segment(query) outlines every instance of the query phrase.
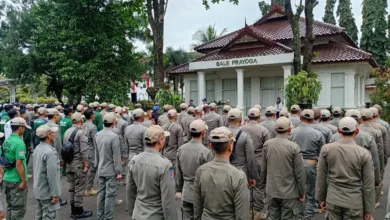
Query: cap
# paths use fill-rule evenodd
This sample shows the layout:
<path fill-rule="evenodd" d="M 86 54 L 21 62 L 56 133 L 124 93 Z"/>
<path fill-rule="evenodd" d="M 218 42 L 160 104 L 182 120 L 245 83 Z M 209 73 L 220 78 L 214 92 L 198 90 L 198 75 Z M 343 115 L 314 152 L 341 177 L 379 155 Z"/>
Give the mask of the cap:
<path fill-rule="evenodd" d="M 143 115 L 144 113 L 144 111 L 140 108 L 133 110 L 132 114 L 134 118 L 135 117 L 139 117 Z"/>
<path fill-rule="evenodd" d="M 79 111 L 80 112 L 84 110 L 84 106 L 80 104 L 76 106 L 78 107 L 76 108 L 78 112 Z"/>
<path fill-rule="evenodd" d="M 381 106 L 377 104 L 376 104 L 372 106 L 378 110 L 378 113 L 382 113 L 383 110 L 382 106 Z"/>
<path fill-rule="evenodd" d="M 165 110 L 169 110 L 170 108 L 170 106 L 168 105 L 164 105 L 163 108 Z"/>
<path fill-rule="evenodd" d="M 181 103 L 180 106 L 181 109 L 185 109 L 189 107 L 188 106 L 186 103 Z"/>
<path fill-rule="evenodd" d="M 211 107 L 210 106 L 206 104 L 203 106 L 203 109 L 207 109 Z"/>
<path fill-rule="evenodd" d="M 235 139 L 233 135 L 233 132 L 229 129 L 225 127 L 218 127 L 211 131 L 209 138 L 209 141 L 212 142 L 217 143 L 221 143 L 228 142 L 232 140 L 235 141 Z"/>
<path fill-rule="evenodd" d="M 322 110 L 321 111 L 321 118 L 329 118 L 331 115 L 330 111 L 326 109 Z"/>
<path fill-rule="evenodd" d="M 378 109 L 374 107 L 370 107 L 369 110 L 373 113 L 373 117 L 377 117 L 379 113 L 378 114 Z"/>
<path fill-rule="evenodd" d="M 169 110 L 167 115 L 169 116 L 167 117 L 172 117 L 177 116 L 177 111 L 175 109 L 171 109 L 172 110 Z"/>
<path fill-rule="evenodd" d="M 106 114 L 105 114 L 103 118 L 104 123 L 114 123 L 112 122 L 117 121 L 117 115 L 116 117 L 115 113 L 111 112 Z"/>
<path fill-rule="evenodd" d="M 195 120 L 190 123 L 190 128 L 189 126 L 190 132 L 196 133 L 199 133 L 203 131 L 208 129 L 208 127 L 204 121 L 200 119 L 196 120 Z"/>
<path fill-rule="evenodd" d="M 207 98 L 203 98 L 202 101 L 206 101 L 207 103 Z"/>
<path fill-rule="evenodd" d="M 292 105 L 290 109 L 295 111 L 300 110 L 301 110 L 299 105 Z"/>
<path fill-rule="evenodd" d="M 99 107 L 100 105 L 100 103 L 98 102 L 94 102 L 95 106 L 95 107 Z"/>
<path fill-rule="evenodd" d="M 71 118 L 73 123 L 76 122 L 78 122 L 82 120 L 82 116 L 81 113 L 77 112 L 76 112 L 72 114 Z"/>
<path fill-rule="evenodd" d="M 110 104 L 108 105 L 110 109 L 117 107 L 113 104 Z"/>
<path fill-rule="evenodd" d="M 358 110 L 354 109 L 350 109 L 346 111 L 345 116 L 348 117 L 352 117 L 356 119 L 360 119 L 361 118 L 361 114 Z"/>
<path fill-rule="evenodd" d="M 26 120 L 21 117 L 16 117 L 12 119 L 11 118 L 10 124 L 12 125 L 23 126 L 29 128 L 27 129 L 31 129 L 31 127 L 27 125 Z"/>
<path fill-rule="evenodd" d="M 195 113 L 201 113 L 203 111 L 202 107 L 196 107 L 195 109 Z"/>
<path fill-rule="evenodd" d="M 195 108 L 191 106 L 187 109 L 188 114 L 189 113 L 194 113 L 195 112 Z"/>
<path fill-rule="evenodd" d="M 217 107 L 216 103 L 212 103 L 208 106 L 210 106 L 210 108 L 216 108 Z"/>
<path fill-rule="evenodd" d="M 341 115 L 342 113 L 342 109 L 339 107 L 334 107 L 332 110 L 332 114 L 337 114 Z"/>
<path fill-rule="evenodd" d="M 80 104 L 87 105 L 87 102 L 83 100 L 80 102 Z"/>
<path fill-rule="evenodd" d="M 357 122 L 354 118 L 350 117 L 345 117 L 341 119 L 339 123 L 339 129 L 343 132 L 354 132 L 357 128 Z"/>
<path fill-rule="evenodd" d="M 105 102 L 104 101 L 101 105 L 101 107 L 107 107 L 109 105 Z"/>
<path fill-rule="evenodd" d="M 287 131 L 291 126 L 290 125 L 290 120 L 288 118 L 284 117 L 280 117 L 276 120 L 275 125 L 275 130 L 283 132 L 283 131 Z"/>
<path fill-rule="evenodd" d="M 63 110 L 63 107 L 60 105 L 58 105 L 56 106 L 57 110 Z"/>
<path fill-rule="evenodd" d="M 95 107 L 95 103 L 91 103 L 90 102 L 89 107 L 94 108 Z"/>
<path fill-rule="evenodd" d="M 41 115 L 42 114 L 47 113 L 47 109 L 44 107 L 40 107 L 37 112 Z"/>
<path fill-rule="evenodd" d="M 258 104 L 256 104 L 256 106 L 255 104 L 253 108 L 258 108 L 260 111 L 261 113 L 262 109 L 262 106 Z"/>
<path fill-rule="evenodd" d="M 116 107 L 115 109 L 115 113 L 120 114 L 122 113 L 122 108 L 120 107 Z"/>
<path fill-rule="evenodd" d="M 31 108 L 33 106 L 31 104 L 27 104 L 26 107 L 27 108 Z"/>
<path fill-rule="evenodd" d="M 257 108 L 251 108 L 248 112 L 248 116 L 257 117 L 261 116 L 260 115 L 260 110 Z"/>
<path fill-rule="evenodd" d="M 373 115 L 372 111 L 371 111 L 368 109 L 363 109 L 361 112 L 361 117 L 364 119 L 370 120 L 373 119 Z"/>
<path fill-rule="evenodd" d="M 39 126 L 37 130 L 36 131 L 36 135 L 40 138 L 44 138 L 52 132 L 56 132 L 58 131 L 58 127 L 52 127 L 46 124 L 44 125 Z"/>
<path fill-rule="evenodd" d="M 321 109 L 317 107 L 313 107 L 315 108 L 312 108 L 312 110 L 314 114 L 314 118 L 318 118 L 321 117 Z"/>
<path fill-rule="evenodd" d="M 242 117 L 242 113 L 238 108 L 235 108 L 231 109 L 228 113 L 228 118 L 231 119 L 240 119 Z"/>
<path fill-rule="evenodd" d="M 230 111 L 231 110 L 231 106 L 227 105 L 226 104 L 223 108 L 223 111 L 226 112 Z"/>
<path fill-rule="evenodd" d="M 303 118 L 310 119 L 314 119 L 314 112 L 310 109 L 306 109 L 302 111 L 301 115 Z"/>
<path fill-rule="evenodd" d="M 135 103 L 135 108 L 142 108 L 142 104 L 138 103 L 136 105 Z"/>
<path fill-rule="evenodd" d="M 156 104 L 153 108 L 154 111 L 160 110 L 160 107 L 157 105 Z"/>
<path fill-rule="evenodd" d="M 47 109 L 47 115 L 54 115 L 59 114 L 59 111 L 55 108 L 49 108 L 51 109 Z"/>
<path fill-rule="evenodd" d="M 279 115 L 280 117 L 284 117 L 289 118 L 289 114 L 287 110 L 284 109 L 280 111 Z"/>
<path fill-rule="evenodd" d="M 160 126 L 156 125 L 153 125 L 146 129 L 145 134 L 145 142 L 150 144 L 155 143 L 164 137 L 166 137 L 170 136 L 170 133 L 166 131 L 163 130 Z"/>
<path fill-rule="evenodd" d="M 268 106 L 265 110 L 265 114 L 275 114 L 276 112 L 275 108 L 272 106 Z"/>

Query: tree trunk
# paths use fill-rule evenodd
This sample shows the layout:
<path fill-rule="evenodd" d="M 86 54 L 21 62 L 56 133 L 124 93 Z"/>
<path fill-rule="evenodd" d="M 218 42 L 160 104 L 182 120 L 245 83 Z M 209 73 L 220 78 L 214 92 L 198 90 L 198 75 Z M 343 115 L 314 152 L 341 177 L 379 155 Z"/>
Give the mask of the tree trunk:
<path fill-rule="evenodd" d="M 315 0 L 305 0 L 305 11 L 306 33 L 304 41 L 305 44 L 304 47 L 303 55 L 304 57 L 302 69 L 308 73 L 312 73 L 312 68 L 313 50 L 313 46 L 315 39 L 315 34 L 314 36 L 313 31 L 314 17 L 313 10 L 317 3 L 317 1 Z"/>

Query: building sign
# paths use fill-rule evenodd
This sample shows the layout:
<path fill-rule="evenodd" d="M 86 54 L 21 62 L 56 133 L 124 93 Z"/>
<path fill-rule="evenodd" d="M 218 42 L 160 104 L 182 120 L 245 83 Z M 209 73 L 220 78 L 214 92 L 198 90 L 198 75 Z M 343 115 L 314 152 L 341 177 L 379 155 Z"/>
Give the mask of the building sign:
<path fill-rule="evenodd" d="M 246 58 L 242 59 L 238 59 L 222 61 L 217 61 L 216 64 L 217 67 L 221 67 L 238 66 L 251 64 L 254 65 L 258 64 L 257 59 L 253 58 Z"/>

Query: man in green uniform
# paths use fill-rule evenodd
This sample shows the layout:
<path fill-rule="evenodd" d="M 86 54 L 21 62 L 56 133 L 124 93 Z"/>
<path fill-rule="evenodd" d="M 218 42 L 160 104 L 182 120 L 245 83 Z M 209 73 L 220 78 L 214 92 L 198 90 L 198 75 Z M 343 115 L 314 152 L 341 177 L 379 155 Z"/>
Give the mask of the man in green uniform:
<path fill-rule="evenodd" d="M 1 118 L 0 125 L 0 132 L 3 132 L 4 134 L 4 127 L 5 123 L 7 123 L 10 119 L 9 114 L 8 116 L 8 111 L 12 109 L 13 109 L 13 105 L 6 105 L 3 110 L 2 112 L 3 114 Z"/>
<path fill-rule="evenodd" d="M 46 119 L 47 113 L 47 109 L 44 107 L 40 107 L 37 112 L 39 114 L 39 118 L 35 119 L 33 123 L 33 145 L 34 149 L 40 142 L 39 138 L 37 136 L 36 138 L 35 132 L 39 126 L 40 127 L 42 125 L 47 123 Z"/>
<path fill-rule="evenodd" d="M 101 131 L 103 128 L 103 121 L 102 116 L 99 111 L 98 108 L 98 103 L 94 102 L 96 103 L 91 103 L 90 105 L 94 110 L 95 119 L 93 123 L 94 123 L 98 130 L 99 131 Z"/>
<path fill-rule="evenodd" d="M 65 108 L 64 111 L 65 116 L 62 120 L 61 118 L 60 124 L 59 122 L 61 136 L 62 140 L 63 140 L 66 130 L 72 127 L 72 121 L 71 119 L 72 113 L 71 109 L 67 108 Z"/>
<path fill-rule="evenodd" d="M 8 167 L 4 167 L 4 182 L 6 198 L 7 204 L 6 219 L 13 220 L 23 220 L 26 212 L 27 191 L 27 179 L 26 150 L 26 146 L 19 136 L 22 136 L 25 130 L 28 125 L 24 119 L 20 117 L 17 117 L 11 120 L 11 125 L 12 133 L 9 138 L 6 139 L 0 151 L 0 154 L 9 162 L 13 164 Z"/>

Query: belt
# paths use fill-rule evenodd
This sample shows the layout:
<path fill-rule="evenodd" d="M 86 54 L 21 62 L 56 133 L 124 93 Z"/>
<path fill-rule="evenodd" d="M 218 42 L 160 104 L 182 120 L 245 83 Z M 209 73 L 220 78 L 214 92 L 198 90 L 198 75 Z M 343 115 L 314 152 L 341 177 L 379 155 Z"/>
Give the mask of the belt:
<path fill-rule="evenodd" d="M 307 159 L 304 161 L 308 164 L 315 166 L 317 165 L 317 160 L 313 160 Z"/>

